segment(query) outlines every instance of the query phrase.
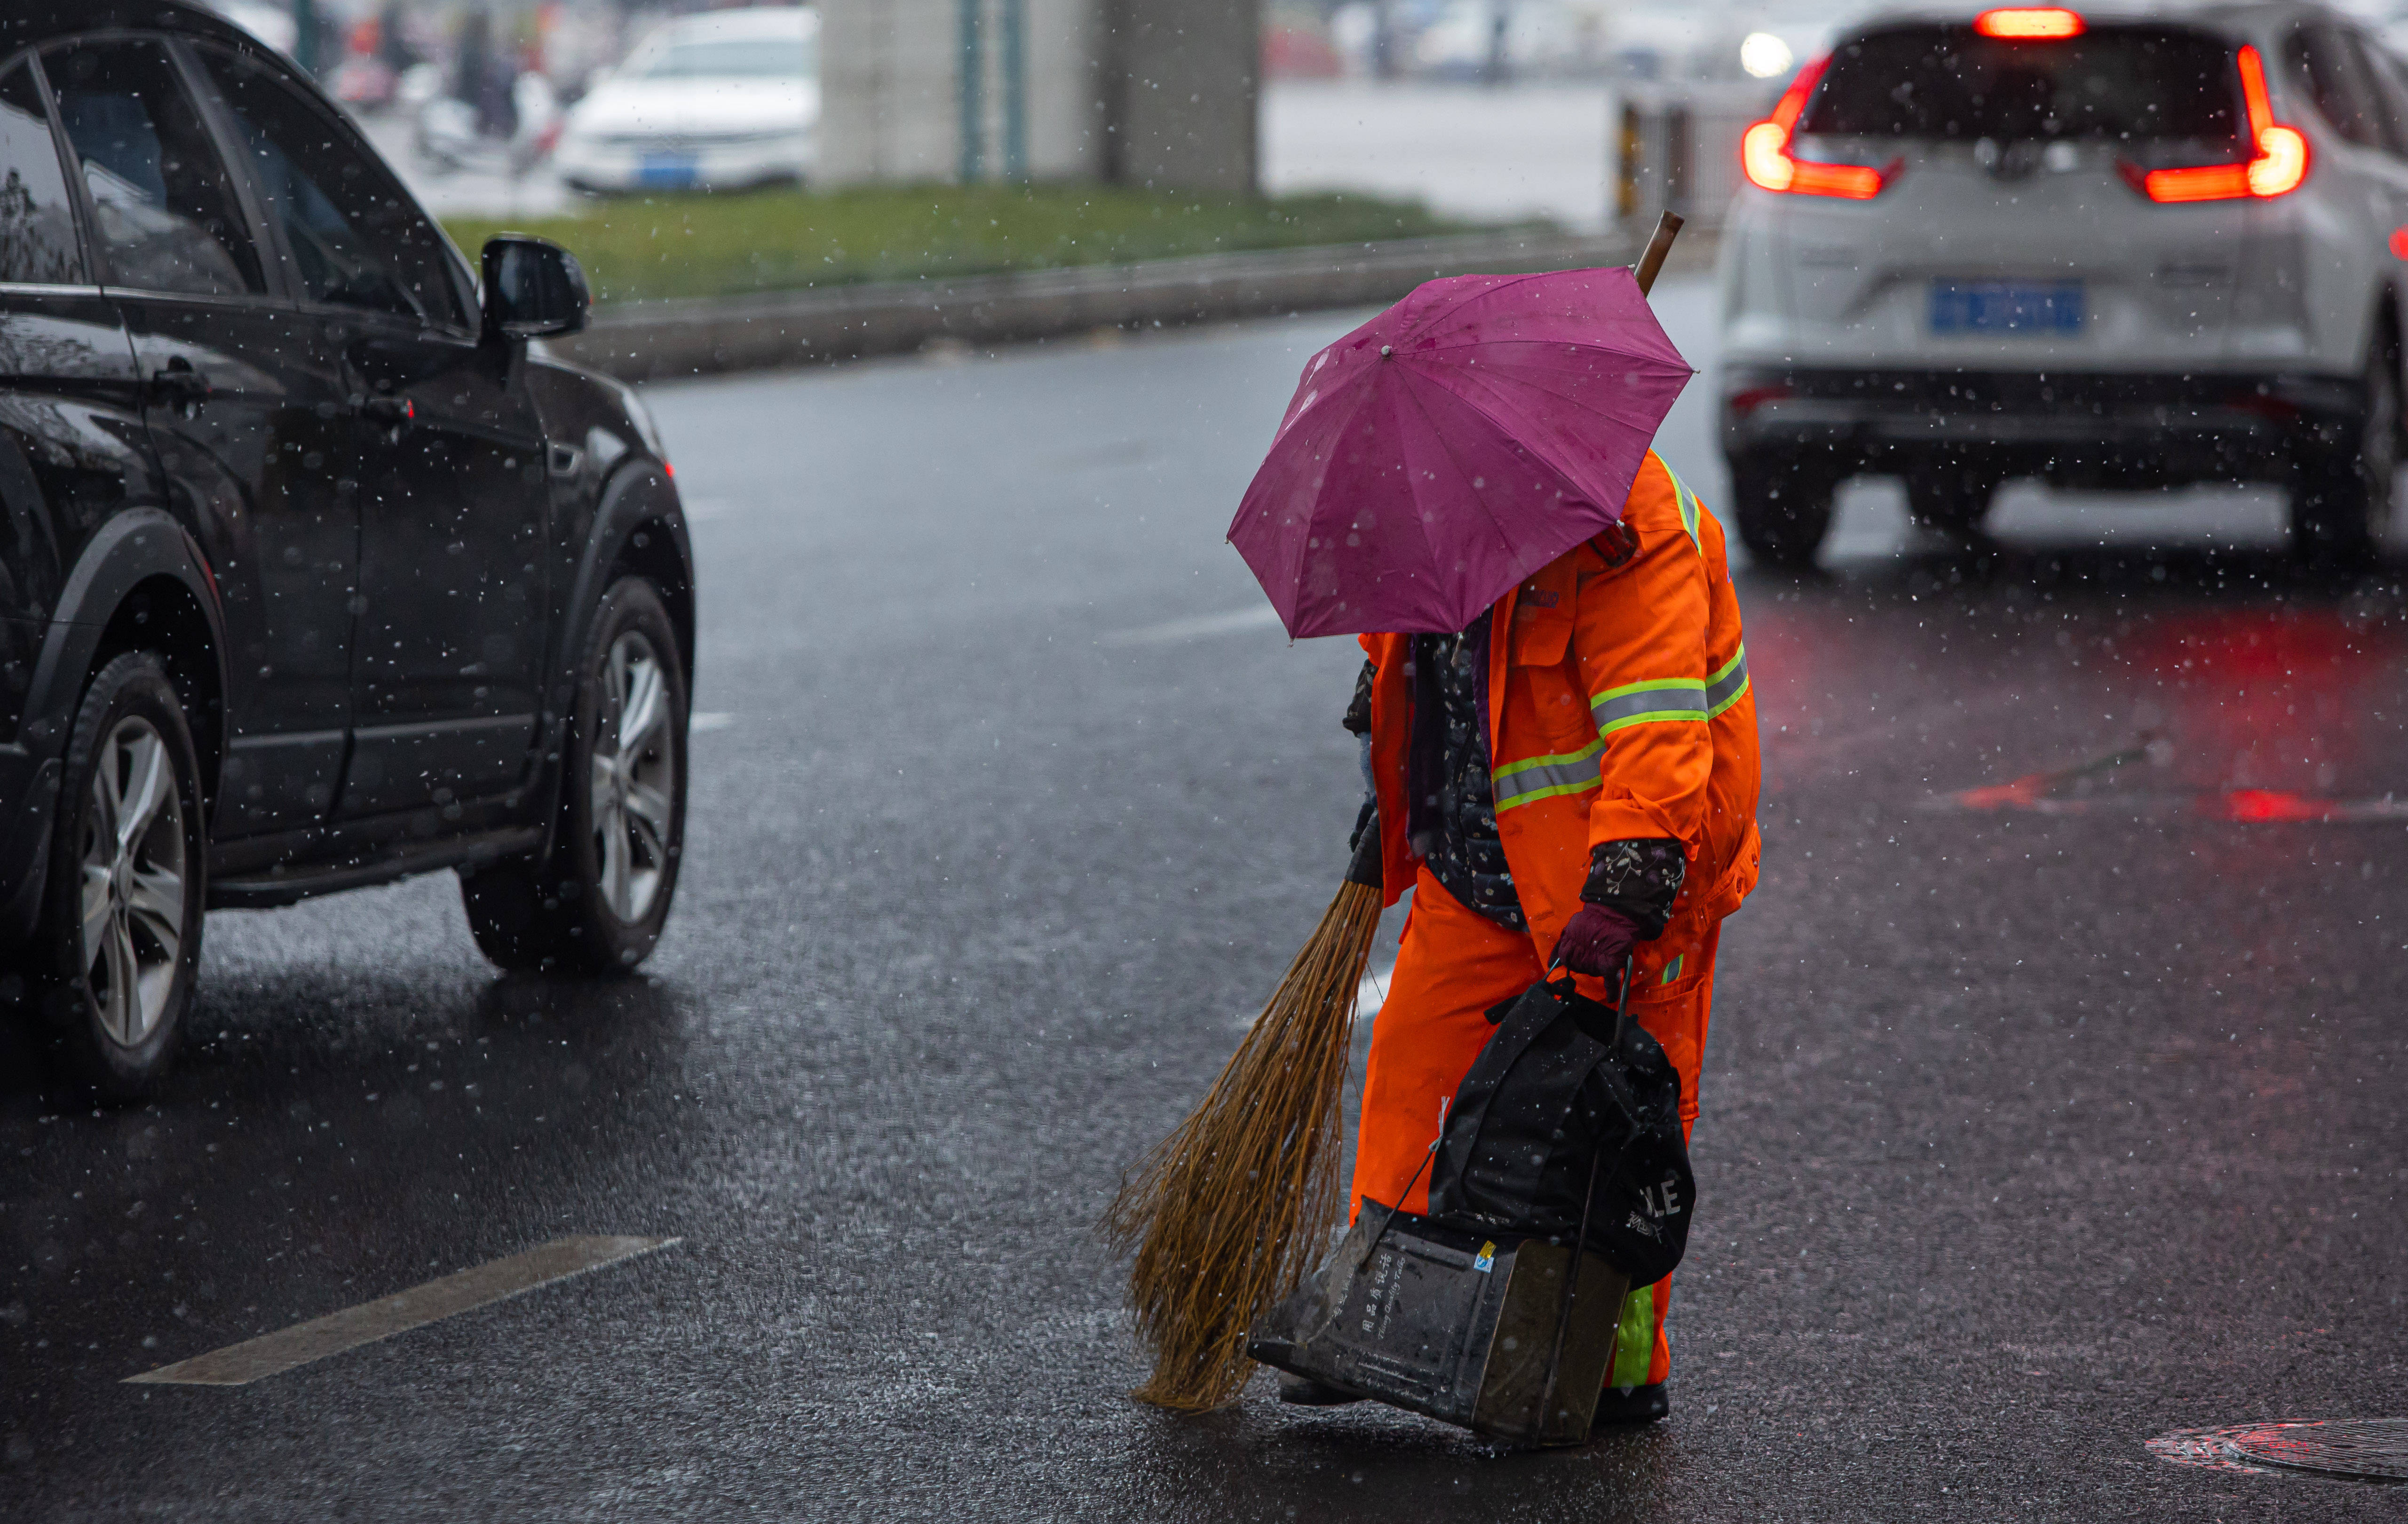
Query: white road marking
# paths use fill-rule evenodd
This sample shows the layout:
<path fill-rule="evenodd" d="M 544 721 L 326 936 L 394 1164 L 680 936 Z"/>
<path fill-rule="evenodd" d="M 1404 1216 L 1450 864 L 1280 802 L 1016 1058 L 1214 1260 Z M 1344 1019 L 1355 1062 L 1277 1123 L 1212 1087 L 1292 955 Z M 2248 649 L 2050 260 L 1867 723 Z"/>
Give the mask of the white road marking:
<path fill-rule="evenodd" d="M 1359 985 L 1355 1008 L 1355 1016 L 1358 1021 L 1374 1016 L 1384 1002 L 1388 985 L 1394 970 L 1392 967 L 1368 973 Z"/>
<path fill-rule="evenodd" d="M 695 712 L 689 715 L 689 733 L 698 733 L 721 730 L 730 727 L 737 717 L 730 712 Z"/>
<path fill-rule="evenodd" d="M 613 1236 L 571 1236 L 265 1335 L 124 1379 L 133 1383 L 239 1386 L 622 1260 L 677 1244 L 681 1239 Z"/>
<path fill-rule="evenodd" d="M 1174 642 L 1197 638 L 1277 626 L 1282 624 L 1276 611 L 1266 604 L 1221 613 L 1186 618 L 1146 626 L 1106 633 L 1097 638 L 1099 645 L 1126 646 Z"/>
<path fill-rule="evenodd" d="M 1368 972 L 1358 985 L 1354 1016 L 1358 1023 L 1375 1016 L 1385 999 L 1388 982 L 1394 970 L 1392 967 Z M 1251 1029 L 1259 1020 L 1263 1013 L 1254 1012 L 1242 1014 L 1236 1018 L 1235 1025 L 1240 1029 Z"/>

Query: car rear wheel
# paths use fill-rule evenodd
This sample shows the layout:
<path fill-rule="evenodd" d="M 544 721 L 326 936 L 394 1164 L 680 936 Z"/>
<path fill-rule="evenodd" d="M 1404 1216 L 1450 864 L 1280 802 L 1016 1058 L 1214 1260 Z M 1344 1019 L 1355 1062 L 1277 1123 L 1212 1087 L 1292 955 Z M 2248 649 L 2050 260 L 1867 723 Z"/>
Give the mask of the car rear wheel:
<path fill-rule="evenodd" d="M 1811 565 L 1831 525 L 1836 483 L 1827 473 L 1801 467 L 1795 462 L 1742 456 L 1731 461 L 1733 514 L 1742 542 L 1756 560 L 1777 567 L 1802 567 Z"/>
<path fill-rule="evenodd" d="M 2393 516 L 2396 476 L 2401 465 L 2401 394 L 2398 354 L 2387 338 L 2380 337 L 2370 348 L 2369 370 L 2362 387 L 2364 406 L 2350 437 L 2338 448 L 2320 440 L 2303 444 L 2295 461 L 2289 500 L 2294 552 L 2312 563 L 2352 565 L 2369 560 L 2379 551 Z"/>
<path fill-rule="evenodd" d="M 681 855 L 685 804 L 687 699 L 678 638 L 655 589 L 640 578 L 624 578 L 606 592 L 591 624 L 571 723 L 562 752 L 563 792 L 553 844 L 545 857 L 506 861 L 462 872 L 463 899 L 480 949 L 503 969 L 597 973 L 633 969 L 651 954 L 667 918 Z"/>
<path fill-rule="evenodd" d="M 53 1023 L 55 1050 L 71 1075 L 108 1100 L 135 1100 L 152 1088 L 172 1062 L 194 986 L 202 941 L 207 855 L 197 761 L 181 702 L 158 655 L 138 651 L 116 656 L 93 675 L 69 737 L 45 887 L 34 990 L 37 1008 Z"/>

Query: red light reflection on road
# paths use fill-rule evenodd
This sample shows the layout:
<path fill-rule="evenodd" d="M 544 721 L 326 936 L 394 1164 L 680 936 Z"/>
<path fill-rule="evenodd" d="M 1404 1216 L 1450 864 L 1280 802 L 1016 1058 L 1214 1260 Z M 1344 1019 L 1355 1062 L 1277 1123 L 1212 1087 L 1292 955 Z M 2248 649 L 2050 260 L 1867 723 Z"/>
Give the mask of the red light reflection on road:
<path fill-rule="evenodd" d="M 2110 648 L 2128 677 L 2135 722 L 2104 755 L 1944 796 L 1945 805 L 1958 809 L 2074 813 L 2169 811 L 2243 823 L 2342 823 L 2408 818 L 2408 635 L 2396 621 L 2356 618 L 2337 608 L 2256 608 L 2172 612 L 2136 620 L 2117 629 Z M 2150 757 L 2163 766 L 2135 766 Z"/>

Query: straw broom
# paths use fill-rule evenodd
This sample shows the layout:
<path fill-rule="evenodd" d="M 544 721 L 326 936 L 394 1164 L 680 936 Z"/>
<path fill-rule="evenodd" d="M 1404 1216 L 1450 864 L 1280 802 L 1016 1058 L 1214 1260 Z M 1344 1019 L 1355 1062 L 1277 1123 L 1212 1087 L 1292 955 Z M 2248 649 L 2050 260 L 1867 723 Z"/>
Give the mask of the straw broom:
<path fill-rule="evenodd" d="M 1240 1393 L 1254 1365 L 1244 1354 L 1248 1329 L 1297 1287 L 1340 1212 L 1340 1100 L 1357 996 L 1383 906 L 1377 823 L 1366 835 L 1337 897 L 1200 1105 L 1125 1177 L 1101 1225 L 1117 1249 L 1135 1252 L 1127 1291 L 1138 1334 L 1155 1358 L 1154 1372 L 1132 1396 L 1165 1409 L 1197 1414 L 1227 1404 Z M 1650 290 L 1683 221 L 1665 212 L 1635 271 L 1642 295 Z"/>
<path fill-rule="evenodd" d="M 1254 1368 L 1243 1348 L 1251 1324 L 1297 1287 L 1341 1204 L 1338 1168 L 1341 1148 L 1340 1105 L 1358 992 L 1383 909 L 1376 822 L 1336 898 L 1201 1104 L 1126 1177 L 1103 1223 L 1116 1248 L 1137 1250 L 1128 1282 L 1137 1332 L 1156 1357 L 1154 1376 L 1132 1395 L 1175 1412 L 1204 1412 L 1233 1401 Z"/>

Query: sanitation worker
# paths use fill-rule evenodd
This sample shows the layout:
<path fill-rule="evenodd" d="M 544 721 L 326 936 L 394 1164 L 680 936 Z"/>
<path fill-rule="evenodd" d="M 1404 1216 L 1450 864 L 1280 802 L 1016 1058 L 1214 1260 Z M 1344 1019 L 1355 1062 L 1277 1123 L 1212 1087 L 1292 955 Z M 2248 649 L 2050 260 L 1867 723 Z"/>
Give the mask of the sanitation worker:
<path fill-rule="evenodd" d="M 1605 983 L 1635 954 L 1630 1009 L 1680 1072 L 1684 1133 L 1695 1120 L 1720 924 L 1755 886 L 1759 851 L 1755 817 L 1760 779 L 1756 714 L 1722 526 L 1652 452 L 1634 481 L 1620 522 L 1529 577 L 1462 633 L 1363 636 L 1368 657 L 1345 724 L 1363 739 L 1372 795 L 1364 827 L 1380 831 L 1388 903 L 1415 889 L 1394 974 L 1373 1028 L 1351 1197 L 1427 1211 L 1426 1157 L 1449 1101 L 1494 1028 L 1484 1013 L 1540 981 L 1558 951 L 1586 996 L 1611 1001 Z M 1654 1421 L 1667 1414 L 1669 1279 L 1630 1294 L 1598 1414 L 1599 1424 Z M 1288 1376 L 1282 1398 L 1308 1403 L 1352 1401 L 1351 1394 Z"/>

